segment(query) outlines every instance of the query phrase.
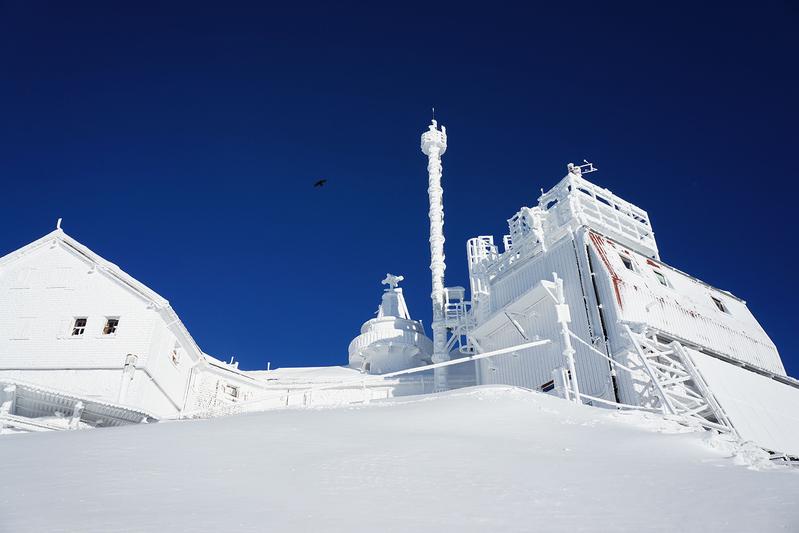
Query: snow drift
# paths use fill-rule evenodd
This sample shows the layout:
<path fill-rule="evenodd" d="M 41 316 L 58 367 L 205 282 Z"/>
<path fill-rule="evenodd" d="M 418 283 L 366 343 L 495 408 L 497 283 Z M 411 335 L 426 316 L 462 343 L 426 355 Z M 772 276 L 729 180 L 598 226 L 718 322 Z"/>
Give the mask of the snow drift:
<path fill-rule="evenodd" d="M 656 415 L 616 412 L 572 404 L 554 397 L 506 387 L 481 387 L 437 395 L 392 400 L 359 407 L 275 411 L 222 418 L 59 433 L 12 435 L 0 439 L 0 531 L 79 531 L 83 532 L 160 531 L 629 531 L 799 531 L 799 470 L 771 465 L 758 449 L 737 446 L 714 434 L 685 427 Z"/>

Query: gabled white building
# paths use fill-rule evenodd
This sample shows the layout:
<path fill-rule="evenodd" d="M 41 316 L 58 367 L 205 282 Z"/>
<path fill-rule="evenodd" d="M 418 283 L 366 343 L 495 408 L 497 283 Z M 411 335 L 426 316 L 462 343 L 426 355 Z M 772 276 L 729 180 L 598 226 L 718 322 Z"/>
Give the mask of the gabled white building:
<path fill-rule="evenodd" d="M 243 400 L 264 388 L 259 381 L 228 365 L 203 353 L 167 301 L 150 289 L 73 239 L 59 228 L 0 260 L 0 381 L 25 385 L 54 394 L 61 393 L 112 406 L 128 408 L 154 418 L 175 416 L 182 412 L 219 406 Z M 12 416 L 13 394 L 9 389 L 6 406 Z M 27 416 L 48 416 L 46 409 L 42 409 Z"/>

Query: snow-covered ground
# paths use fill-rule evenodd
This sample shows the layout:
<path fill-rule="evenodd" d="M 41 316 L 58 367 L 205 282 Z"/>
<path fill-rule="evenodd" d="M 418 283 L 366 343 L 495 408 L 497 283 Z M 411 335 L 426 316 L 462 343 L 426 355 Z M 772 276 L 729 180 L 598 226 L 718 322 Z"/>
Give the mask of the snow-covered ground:
<path fill-rule="evenodd" d="M 555 398 L 516 389 L 495 387 L 462 390 L 441 395 L 400 399 L 358 407 L 276 411 L 222 418 L 59 433 L 12 435 L 0 437 L 0 531 L 140 532 L 147 531 L 290 531 L 741 531 L 799 531 L 799 469 L 771 466 L 753 449 L 739 449 L 707 432 L 690 430 L 655 415 L 615 412 L 571 404 Z"/>

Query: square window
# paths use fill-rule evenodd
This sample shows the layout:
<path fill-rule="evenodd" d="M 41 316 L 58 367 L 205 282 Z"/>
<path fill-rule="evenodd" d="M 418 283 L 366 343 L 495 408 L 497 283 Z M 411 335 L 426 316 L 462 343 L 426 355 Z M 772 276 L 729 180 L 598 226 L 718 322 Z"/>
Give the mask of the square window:
<path fill-rule="evenodd" d="M 115 335 L 119 322 L 119 318 L 107 318 L 106 323 L 103 329 L 103 335 Z"/>
<path fill-rule="evenodd" d="M 229 385 L 225 385 L 224 388 L 224 393 L 233 398 L 238 398 L 239 394 L 239 388 L 235 386 Z"/>
<path fill-rule="evenodd" d="M 720 299 L 713 296 L 710 297 L 713 301 L 717 309 L 722 312 L 730 314 L 729 313 L 729 311 L 726 306 Z"/>
<path fill-rule="evenodd" d="M 634 271 L 634 269 L 632 261 L 630 258 L 623 255 L 620 255 L 621 260 L 625 267 L 629 270 Z"/>
<path fill-rule="evenodd" d="M 85 329 L 87 324 L 87 317 L 76 317 L 73 326 L 71 336 L 81 336 L 85 333 Z"/>
<path fill-rule="evenodd" d="M 661 285 L 668 287 L 669 285 L 665 275 L 658 271 L 654 270 L 653 272 L 656 278 Z"/>

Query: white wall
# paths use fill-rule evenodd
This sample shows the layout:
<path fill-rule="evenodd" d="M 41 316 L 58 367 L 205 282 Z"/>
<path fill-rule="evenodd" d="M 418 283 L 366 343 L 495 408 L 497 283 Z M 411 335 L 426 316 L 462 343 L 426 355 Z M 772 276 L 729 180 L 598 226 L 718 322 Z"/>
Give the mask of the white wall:
<path fill-rule="evenodd" d="M 584 283 L 590 283 L 587 277 L 581 279 L 578 254 L 581 250 L 579 241 L 566 238 L 544 253 L 517 263 L 489 282 L 490 298 L 490 313 L 479 313 L 478 326 L 490 316 L 502 312 L 507 305 L 533 289 L 541 280 L 552 280 L 552 273 L 556 272 L 564 281 L 565 298 L 570 307 L 572 320 L 570 327 L 575 334 L 590 342 L 591 338 L 601 334 L 601 329 L 587 307 L 585 297 L 591 297 L 590 287 L 584 287 Z M 553 341 L 553 345 L 542 348 L 529 349 L 521 352 L 518 358 L 508 355 L 477 361 L 478 384 L 502 383 L 534 388 L 552 380 L 552 369 L 566 364 L 561 355 L 560 330 L 555 320 L 554 311 L 545 306 L 530 310 L 522 316 L 514 315 L 530 339 L 536 335 Z M 576 368 L 581 389 L 588 394 L 610 400 L 615 400 L 608 362 L 579 343 L 574 343 Z M 483 352 L 499 349 L 527 342 L 509 321 L 505 321 L 502 327 L 478 339 Z M 596 348 L 603 349 L 601 343 Z"/>
<path fill-rule="evenodd" d="M 592 243 L 593 263 L 604 309 L 611 329 L 611 343 L 615 353 L 626 349 L 627 339 L 616 324 L 620 321 L 645 323 L 664 332 L 685 344 L 692 344 L 742 362 L 747 363 L 780 375 L 786 374 L 777 349 L 744 302 L 723 291 L 718 290 L 660 262 L 650 260 L 610 240 L 595 235 Z M 669 286 L 663 286 L 656 277 L 655 272 L 660 272 L 666 279 Z M 632 262 L 634 270 L 628 270 L 622 261 L 622 255 Z M 711 298 L 719 298 L 727 312 L 719 310 Z"/>
<path fill-rule="evenodd" d="M 163 321 L 143 297 L 100 270 L 93 269 L 90 261 L 66 244 L 54 239 L 0 266 L 0 376 L 12 377 L 77 394 L 117 403 L 127 354 L 137 354 L 136 370 L 123 403 L 162 415 L 173 412 L 182 404 L 189 363 L 178 369 L 169 362 L 174 336 L 166 330 Z M 84 335 L 72 336 L 72 328 L 75 317 L 88 317 Z M 119 317 L 119 324 L 115 335 L 103 335 L 107 317 Z"/>

